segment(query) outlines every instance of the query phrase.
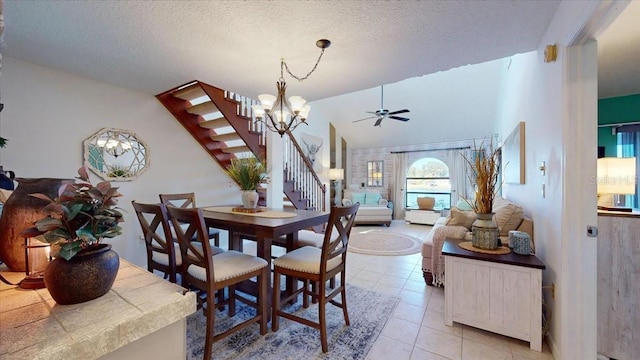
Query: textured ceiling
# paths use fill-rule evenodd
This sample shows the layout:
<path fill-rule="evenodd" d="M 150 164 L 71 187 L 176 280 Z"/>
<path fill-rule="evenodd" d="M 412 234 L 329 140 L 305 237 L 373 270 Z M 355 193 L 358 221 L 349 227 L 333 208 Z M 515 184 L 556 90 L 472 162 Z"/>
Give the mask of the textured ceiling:
<path fill-rule="evenodd" d="M 559 3 L 555 0 L 545 1 L 277 1 L 21 1 L 6 0 L 5 5 L 5 31 L 3 37 L 2 52 L 8 56 L 148 93 L 156 94 L 195 79 L 252 97 L 264 92 L 273 93 L 279 73 L 279 58 L 284 58 L 297 76 L 305 75 L 312 67 L 319 53 L 314 43 L 318 38 L 329 38 L 333 44 L 326 52 L 316 72 L 306 81 L 300 83 L 287 77 L 290 93 L 299 93 L 310 101 L 352 92 L 413 77 L 535 50 Z"/>

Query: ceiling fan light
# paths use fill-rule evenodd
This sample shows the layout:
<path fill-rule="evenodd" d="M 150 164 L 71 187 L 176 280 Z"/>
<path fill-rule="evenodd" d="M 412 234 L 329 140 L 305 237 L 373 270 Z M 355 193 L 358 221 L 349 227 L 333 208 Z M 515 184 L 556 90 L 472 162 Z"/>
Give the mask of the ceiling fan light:
<path fill-rule="evenodd" d="M 276 96 L 268 94 L 262 94 L 258 96 L 260 103 L 264 109 L 264 110 L 269 111 L 271 110 L 276 100 Z"/>

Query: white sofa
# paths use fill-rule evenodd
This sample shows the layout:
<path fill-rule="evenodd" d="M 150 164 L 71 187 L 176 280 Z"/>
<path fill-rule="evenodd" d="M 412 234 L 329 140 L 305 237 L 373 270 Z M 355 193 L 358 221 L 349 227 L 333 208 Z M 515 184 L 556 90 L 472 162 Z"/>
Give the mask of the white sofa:
<path fill-rule="evenodd" d="M 345 189 L 343 194 L 342 205 L 345 206 L 349 206 L 355 203 L 360 203 L 360 206 L 356 215 L 355 224 L 383 224 L 387 226 L 390 226 L 392 218 L 392 203 L 385 199 L 377 189 L 361 189 L 357 190 L 353 189 Z"/>

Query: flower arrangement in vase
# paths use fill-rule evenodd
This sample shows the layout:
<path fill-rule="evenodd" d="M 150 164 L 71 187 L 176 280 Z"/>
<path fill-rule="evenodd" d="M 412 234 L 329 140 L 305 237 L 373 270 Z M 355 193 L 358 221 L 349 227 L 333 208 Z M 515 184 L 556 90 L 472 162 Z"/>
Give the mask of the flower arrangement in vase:
<path fill-rule="evenodd" d="M 477 219 L 472 226 L 472 238 L 473 246 L 485 249 L 495 249 L 500 246 L 498 235 L 498 227 L 493 218 L 493 201 L 495 197 L 498 184 L 500 159 L 500 150 L 495 148 L 492 141 L 486 148 L 483 141 L 479 147 L 474 143 L 471 159 L 463 156 L 470 169 L 469 177 L 470 183 L 475 187 L 475 198 L 468 204 L 473 208 L 477 215 Z"/>
<path fill-rule="evenodd" d="M 225 171 L 239 186 L 243 193 L 242 198 L 244 207 L 252 209 L 256 208 L 259 195 L 258 196 L 257 190 L 260 185 L 268 182 L 268 170 L 265 162 L 255 157 L 247 157 L 245 158 L 240 158 L 232 159 L 230 164 Z"/>
<path fill-rule="evenodd" d="M 78 169 L 79 176 L 75 182 L 63 184 L 58 191 L 58 196 L 53 199 L 41 192 L 29 195 L 48 202 L 44 209 L 52 214 L 35 221 L 35 226 L 21 231 L 23 236 L 44 238 L 52 247 L 51 255 L 55 258 L 47 267 L 44 276 L 45 283 L 55 301 L 60 304 L 70 304 L 87 301 L 105 294 L 112 286 L 119 267 L 119 257 L 111 248 L 110 244 L 100 243 L 105 238 L 113 238 L 123 233 L 119 223 L 123 222 L 123 216 L 116 206 L 118 197 L 122 196 L 117 187 L 112 187 L 109 181 L 100 182 L 95 186 L 90 182 L 86 167 Z"/>

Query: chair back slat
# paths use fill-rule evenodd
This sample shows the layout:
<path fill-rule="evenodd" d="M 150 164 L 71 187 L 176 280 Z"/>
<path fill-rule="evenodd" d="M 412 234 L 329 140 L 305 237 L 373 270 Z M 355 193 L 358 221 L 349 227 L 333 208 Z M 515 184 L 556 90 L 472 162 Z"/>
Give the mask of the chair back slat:
<path fill-rule="evenodd" d="M 153 265 L 153 252 L 165 254 L 168 256 L 168 272 L 172 282 L 175 282 L 176 264 L 176 257 L 173 236 L 169 225 L 167 212 L 164 204 L 145 204 L 131 201 L 142 229 L 147 252 L 147 260 L 150 272 L 154 268 L 158 268 L 158 270 L 165 270 Z"/>
<path fill-rule="evenodd" d="M 354 223 L 356 214 L 359 207 L 359 202 L 353 205 L 341 207 L 332 207 L 327 224 L 326 231 L 323 243 L 321 262 L 321 272 L 326 272 L 328 262 L 332 259 L 338 256 L 343 256 L 342 262 L 344 262 L 346 255 L 350 233 Z"/>
<path fill-rule="evenodd" d="M 210 247 L 207 228 L 203 215 L 202 210 L 198 208 L 189 208 L 185 209 L 171 206 L 168 206 L 167 209 L 170 215 L 180 248 L 182 257 L 182 270 L 183 276 L 186 276 L 188 268 L 192 265 L 204 268 L 206 270 L 207 278 L 212 284 L 214 280 L 213 267 L 211 263 L 213 254 Z"/>
<path fill-rule="evenodd" d="M 172 206 L 184 209 L 189 208 L 196 208 L 195 193 L 192 192 L 188 193 L 163 194 L 159 194 L 160 200 L 165 206 Z"/>

